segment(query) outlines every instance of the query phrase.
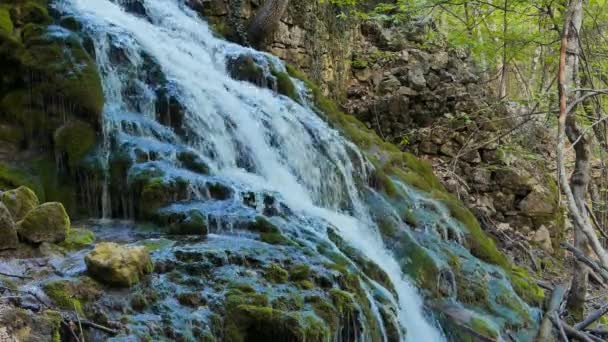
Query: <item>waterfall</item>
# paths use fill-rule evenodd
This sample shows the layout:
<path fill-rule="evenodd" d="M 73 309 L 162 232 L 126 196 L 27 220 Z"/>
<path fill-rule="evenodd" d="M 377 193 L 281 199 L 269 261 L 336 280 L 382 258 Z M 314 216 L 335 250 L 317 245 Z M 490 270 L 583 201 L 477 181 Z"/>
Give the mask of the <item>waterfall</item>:
<path fill-rule="evenodd" d="M 274 68 L 284 70 L 283 64 L 272 56 L 227 42 L 214 36 L 208 25 L 179 0 L 142 0 L 145 16 L 127 12 L 118 1 L 102 0 L 61 0 L 58 5 L 60 11 L 79 17 L 94 40 L 97 62 L 102 76 L 106 100 L 104 119 L 104 154 L 107 160 L 112 145 L 131 146 L 130 153 L 143 152 L 148 158 L 130 171 L 131 175 L 142 168 L 162 170 L 163 176 L 189 178 L 189 203 L 174 204 L 173 208 L 188 207 L 221 217 L 223 209 L 229 217 L 228 208 L 211 208 L 204 200 L 208 196 L 200 185 L 212 178 L 230 186 L 237 195 L 246 191 L 272 194 L 296 216 L 323 223 L 297 227 L 329 241 L 324 227 L 328 224 L 335 227 L 340 236 L 378 265 L 389 275 L 397 293 L 395 301 L 401 326 L 407 332 L 402 339 L 409 341 L 440 341 L 444 339 L 437 327 L 425 314 L 421 297 L 402 271 L 398 262 L 384 245 L 378 229 L 361 198 L 359 187 L 372 169 L 358 148 L 333 129 L 310 108 L 272 91 L 230 78 L 226 60 L 244 53 L 269 64 Z M 160 123 L 155 119 L 155 82 L 142 76 L 149 72 L 150 60 L 161 69 L 169 96 L 176 98 L 183 107 L 183 135 Z M 176 155 L 185 150 L 195 153 L 209 166 L 212 176 L 202 177 L 180 167 Z M 104 190 L 104 213 L 108 201 Z"/>

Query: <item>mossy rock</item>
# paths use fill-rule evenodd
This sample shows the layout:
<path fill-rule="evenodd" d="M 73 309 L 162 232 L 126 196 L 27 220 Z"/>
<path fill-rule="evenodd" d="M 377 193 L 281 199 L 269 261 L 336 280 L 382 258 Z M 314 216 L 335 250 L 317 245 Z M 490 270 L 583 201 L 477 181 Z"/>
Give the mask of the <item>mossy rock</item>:
<path fill-rule="evenodd" d="M 269 244 L 276 245 L 283 245 L 290 244 L 291 241 L 282 234 L 279 228 L 270 222 L 269 220 L 262 216 L 258 216 L 256 219 L 248 224 L 247 229 L 253 232 L 256 232 L 260 234 L 260 240 Z"/>
<path fill-rule="evenodd" d="M 2 238 L 0 241 L 0 250 L 11 249 L 17 248 L 18 244 L 18 238 L 17 234 L 16 225 L 14 221 L 10 212 L 2 202 L 0 202 L 0 235 Z"/>
<path fill-rule="evenodd" d="M 94 250 L 85 256 L 85 261 L 88 273 L 94 278 L 109 285 L 120 287 L 129 287 L 139 283 L 144 275 L 153 272 L 153 264 L 148 251 L 143 247 L 129 247 L 110 242 L 98 243 Z"/>
<path fill-rule="evenodd" d="M 54 136 L 55 149 L 58 153 L 67 155 L 68 164 L 73 166 L 80 162 L 91 149 L 95 146 L 97 139 L 97 135 L 93 127 L 89 124 L 79 120 L 74 120 L 63 125 L 55 131 Z"/>
<path fill-rule="evenodd" d="M 153 216 L 153 221 L 162 228 L 166 230 L 168 234 L 177 235 L 191 235 L 206 236 L 208 232 L 207 221 L 203 214 L 196 210 L 176 211 L 172 211 L 169 209 L 161 210 Z"/>
<path fill-rule="evenodd" d="M 15 221 L 19 221 L 23 219 L 28 213 L 39 205 L 39 200 L 35 193 L 29 188 L 25 186 L 22 186 L 16 189 L 4 192 L 1 197 L 2 201 L 11 213 Z"/>
<path fill-rule="evenodd" d="M 271 282 L 274 283 L 286 283 L 289 277 L 289 273 L 279 265 L 275 263 L 272 263 L 266 268 L 265 273 L 265 278 Z"/>
<path fill-rule="evenodd" d="M 101 80 L 94 62 L 82 46 L 79 39 L 63 28 L 55 27 L 54 30 L 65 30 L 61 32 L 44 32 L 40 34 L 36 31 L 30 30 L 26 44 L 26 52 L 21 60 L 24 67 L 40 74 L 39 78 L 44 81 L 31 84 L 30 94 L 31 98 L 30 103 L 53 103 L 60 99 L 67 105 L 65 109 L 95 127 L 99 127 L 104 103 L 104 98 L 101 84 Z M 61 112 L 55 113 L 50 112 L 60 118 Z"/>
<path fill-rule="evenodd" d="M 64 241 L 69 234 L 70 226 L 70 219 L 63 205 L 57 202 L 50 202 L 41 205 L 32 210 L 19 222 L 18 233 L 23 240 L 33 243 L 40 243 L 44 242 L 57 243 Z"/>
<path fill-rule="evenodd" d="M 67 237 L 64 241 L 58 245 L 68 251 L 74 251 L 82 249 L 93 244 L 95 238 L 95 234 L 91 231 L 87 229 L 79 228 L 71 228 Z"/>
<path fill-rule="evenodd" d="M 85 317 L 85 313 L 83 309 L 83 304 L 99 299 L 103 292 L 99 285 L 91 279 L 87 277 L 76 280 L 59 280 L 49 282 L 43 285 L 43 290 L 53 301 L 61 309 L 72 311 L 76 311 L 81 317 Z"/>
<path fill-rule="evenodd" d="M 277 84 L 277 92 L 288 97 L 297 102 L 301 102 L 297 89 L 288 73 L 284 72 L 280 72 L 275 69 L 271 70 L 272 75 L 276 78 Z"/>

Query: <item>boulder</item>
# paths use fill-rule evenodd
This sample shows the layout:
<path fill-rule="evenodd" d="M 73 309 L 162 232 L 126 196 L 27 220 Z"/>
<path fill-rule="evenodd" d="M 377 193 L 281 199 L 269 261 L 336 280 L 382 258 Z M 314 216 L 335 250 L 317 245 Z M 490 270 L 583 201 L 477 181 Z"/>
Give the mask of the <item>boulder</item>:
<path fill-rule="evenodd" d="M 4 192 L 1 199 L 4 204 L 8 209 L 12 215 L 12 216 L 15 221 L 19 221 L 23 219 L 28 212 L 35 208 L 39 205 L 39 201 L 37 196 L 30 188 L 23 186 L 16 189 Z"/>
<path fill-rule="evenodd" d="M 526 215 L 531 216 L 548 215 L 554 213 L 556 209 L 557 200 L 551 196 L 549 192 L 540 187 L 531 192 L 519 203 L 518 208 Z"/>
<path fill-rule="evenodd" d="M 554 251 L 552 244 L 551 237 L 549 230 L 543 225 L 536 231 L 534 233 L 532 237 L 532 241 L 536 242 L 545 252 L 552 254 Z"/>
<path fill-rule="evenodd" d="M 87 266 L 88 273 L 93 277 L 100 281 L 109 285 L 120 287 L 129 287 L 139 282 L 145 274 L 151 273 L 153 269 L 153 264 L 146 248 L 142 246 L 136 247 L 129 247 L 110 242 L 98 243 L 94 250 L 85 256 L 85 262 Z"/>
<path fill-rule="evenodd" d="M 2 202 L 0 202 L 0 235 L 2 238 L 0 241 L 0 250 L 11 249 L 16 248 L 18 244 L 18 238 L 16 229 L 15 224 L 10 212 Z"/>
<path fill-rule="evenodd" d="M 57 202 L 50 202 L 41 205 L 30 211 L 19 224 L 18 231 L 19 236 L 24 240 L 33 243 L 40 243 L 44 242 L 57 243 L 64 241 L 69 233 L 70 225 L 70 219 L 63 205 Z"/>

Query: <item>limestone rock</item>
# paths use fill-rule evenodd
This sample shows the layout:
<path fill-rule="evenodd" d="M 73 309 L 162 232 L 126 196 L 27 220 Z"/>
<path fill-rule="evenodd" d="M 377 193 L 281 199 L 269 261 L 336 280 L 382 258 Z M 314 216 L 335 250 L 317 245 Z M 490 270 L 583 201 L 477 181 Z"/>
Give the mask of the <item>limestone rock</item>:
<path fill-rule="evenodd" d="M 425 88 L 427 84 L 426 80 L 424 76 L 424 72 L 423 68 L 414 68 L 409 71 L 408 76 L 409 81 L 412 88 L 417 90 L 421 90 Z"/>
<path fill-rule="evenodd" d="M 23 186 L 13 190 L 7 191 L 2 194 L 2 201 L 6 207 L 11 213 L 15 221 L 19 221 L 23 219 L 29 211 L 35 208 L 39 205 L 39 201 L 36 195 L 30 188 Z"/>
<path fill-rule="evenodd" d="M 518 208 L 525 214 L 529 216 L 547 215 L 554 213 L 556 203 L 547 192 L 542 189 L 536 189 L 529 194 L 519 203 Z"/>
<path fill-rule="evenodd" d="M 45 242 L 56 243 L 64 241 L 69 233 L 70 225 L 70 219 L 65 209 L 61 203 L 55 202 L 50 202 L 41 205 L 29 212 L 19 224 L 18 233 L 22 239 L 32 243 L 40 243 Z"/>
<path fill-rule="evenodd" d="M 2 202 L 0 202 L 0 235 L 2 238 L 0 241 L 0 250 L 16 248 L 18 244 L 18 238 L 15 226 L 14 220 L 13 220 L 10 212 Z"/>
<path fill-rule="evenodd" d="M 123 287 L 129 287 L 139 282 L 145 274 L 151 273 L 153 269 L 153 264 L 149 254 L 145 247 L 129 247 L 110 242 L 98 243 L 92 252 L 85 256 L 85 261 L 89 274 L 100 281 L 114 286 Z"/>
<path fill-rule="evenodd" d="M 542 249 L 548 253 L 553 253 L 553 248 L 550 233 L 548 229 L 543 225 L 535 232 L 532 238 L 532 240 L 538 244 Z"/>

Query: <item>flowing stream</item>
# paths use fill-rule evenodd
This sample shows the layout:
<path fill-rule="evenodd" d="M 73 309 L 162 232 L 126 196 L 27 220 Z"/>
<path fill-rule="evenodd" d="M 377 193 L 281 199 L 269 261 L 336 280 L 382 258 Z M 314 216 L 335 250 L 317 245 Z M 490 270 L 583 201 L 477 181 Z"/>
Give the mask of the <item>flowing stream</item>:
<path fill-rule="evenodd" d="M 401 339 L 409 341 L 443 341 L 443 335 L 425 313 L 422 300 L 416 289 L 403 274 L 398 262 L 383 244 L 379 231 L 362 200 L 359 188 L 372 168 L 355 145 L 343 138 L 338 131 L 331 128 L 311 109 L 273 91 L 230 78 L 226 61 L 241 54 L 248 54 L 267 67 L 284 70 L 283 64 L 272 56 L 230 43 L 215 37 L 207 24 L 179 0 L 141 0 L 145 13 L 136 14 L 125 10 L 121 1 L 99 0 L 61 0 L 58 5 L 60 10 L 79 17 L 94 40 L 97 62 L 101 71 L 106 99 L 104 122 L 105 144 L 101 155 L 107 159 L 112 145 L 108 141 L 116 138 L 114 145 L 130 146 L 129 153 L 143 152 L 156 157 L 135 166 L 130 172 L 135 175 L 141 169 L 160 169 L 166 178 L 189 178 L 189 202 L 173 204 L 168 210 L 195 209 L 226 223 L 236 211 L 227 206 L 209 205 L 203 185 L 212 178 L 230 186 L 238 196 L 247 191 L 257 193 L 273 193 L 295 216 L 310 218 L 308 226 L 297 225 L 295 229 L 306 229 L 314 235 L 327 239 L 325 228 L 330 223 L 345 240 L 382 268 L 396 287 L 399 322 L 407 333 Z M 183 105 L 185 110 L 182 135 L 155 120 L 156 80 L 149 77 L 150 59 L 159 68 L 169 93 Z M 212 176 L 202 176 L 179 167 L 176 157 L 183 150 L 193 151 L 210 167 Z M 110 201 L 117 201 L 104 191 L 104 216 L 110 216 Z M 124 212 L 127 217 L 130 210 L 125 204 Z M 214 233 L 221 233 L 221 224 Z"/>

